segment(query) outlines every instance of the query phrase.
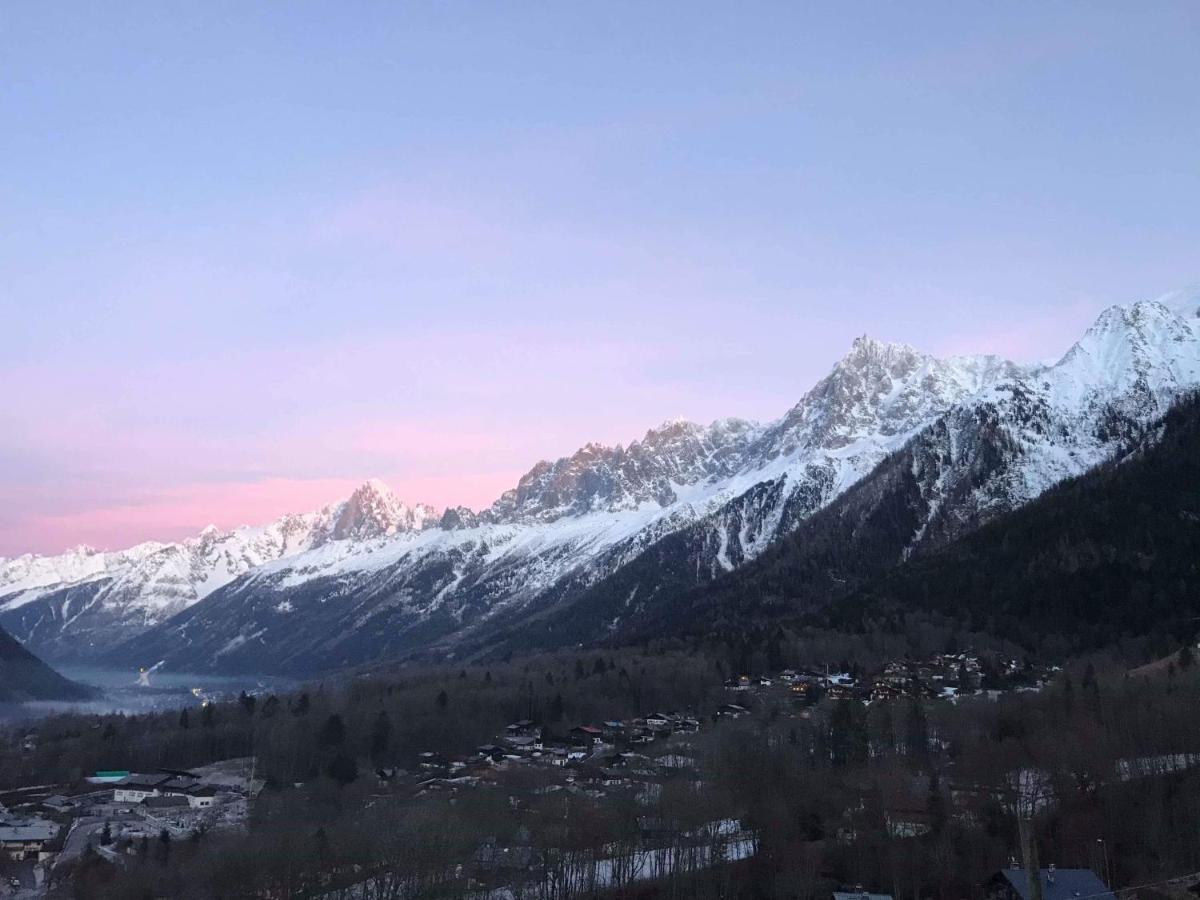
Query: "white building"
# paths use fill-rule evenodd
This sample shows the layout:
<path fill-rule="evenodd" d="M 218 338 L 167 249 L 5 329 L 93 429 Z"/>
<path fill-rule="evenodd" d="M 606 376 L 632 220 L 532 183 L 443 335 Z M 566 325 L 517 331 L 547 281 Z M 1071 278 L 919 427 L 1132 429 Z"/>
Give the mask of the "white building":
<path fill-rule="evenodd" d="M 150 797 L 159 796 L 163 794 L 162 786 L 173 779 L 171 775 L 131 775 L 126 777 L 114 787 L 113 803 L 122 803 L 137 804 Z"/>

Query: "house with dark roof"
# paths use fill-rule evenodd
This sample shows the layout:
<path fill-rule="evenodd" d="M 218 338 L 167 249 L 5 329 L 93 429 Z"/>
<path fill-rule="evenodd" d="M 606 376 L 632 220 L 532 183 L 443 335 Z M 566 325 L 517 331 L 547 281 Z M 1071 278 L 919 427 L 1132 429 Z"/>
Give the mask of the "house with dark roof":
<path fill-rule="evenodd" d="M 1058 868 L 1052 865 L 1039 870 L 1042 900 L 1116 900 L 1116 896 L 1091 869 Z M 1031 886 L 1027 871 L 1022 868 L 1007 868 L 1001 870 L 986 883 L 988 900 L 1032 900 Z"/>
<path fill-rule="evenodd" d="M 583 725 L 571 729 L 569 736 L 576 745 L 583 744 L 599 744 L 603 742 L 603 730 L 593 726 Z"/>
<path fill-rule="evenodd" d="M 536 738 L 541 737 L 542 729 L 536 723 L 529 719 L 523 719 L 507 726 L 506 731 L 506 736 L 512 738 L 516 737 L 523 738 L 531 737 Z"/>

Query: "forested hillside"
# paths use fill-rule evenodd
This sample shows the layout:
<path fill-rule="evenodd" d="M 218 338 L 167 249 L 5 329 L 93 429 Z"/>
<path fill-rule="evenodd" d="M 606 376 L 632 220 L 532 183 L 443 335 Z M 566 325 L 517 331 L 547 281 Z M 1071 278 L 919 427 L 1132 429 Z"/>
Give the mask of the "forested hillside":
<path fill-rule="evenodd" d="M 89 688 L 66 679 L 29 652 L 8 634 L 0 629 L 0 702 L 12 703 L 33 700 L 65 700 L 86 699 L 95 693 Z"/>
<path fill-rule="evenodd" d="M 1107 646 L 1126 636 L 1159 636 L 1164 643 L 1190 638 L 1200 614 L 1200 400 L 1191 395 L 1159 422 L 1132 437 L 1128 446 L 1110 462 L 1053 489 L 1026 506 L 950 541 L 954 523 L 929 515 L 929 503 L 912 474 L 922 465 L 922 436 L 755 562 L 711 584 L 697 588 L 686 557 L 671 540 L 661 542 L 623 574 L 631 582 L 639 576 L 638 567 L 660 571 L 658 597 L 637 599 L 642 608 L 612 634 L 615 641 L 642 640 L 667 634 L 728 634 L 774 622 L 801 622 L 839 631 L 901 631 L 915 619 L 934 615 L 969 632 L 985 632 L 1035 650 L 1065 652 Z M 543 626 L 560 634 L 587 627 L 587 616 L 614 615 L 630 602 L 630 588 L 619 578 L 599 584 L 571 618 L 561 617 Z M 996 433 L 978 449 L 978 472 L 989 473 L 1004 436 Z M 941 535 L 919 532 L 921 521 L 943 522 Z M 524 639 L 536 640 L 536 627 Z"/>
<path fill-rule="evenodd" d="M 1013 640 L 1032 649 L 1068 652 L 1109 646 L 1126 637 L 1159 636 L 1165 646 L 1172 640 L 1189 640 L 1196 632 L 1200 610 L 1200 399 L 1194 396 L 1180 402 L 1132 453 L 1051 491 L 1032 504 L 960 540 L 935 555 L 911 561 L 828 609 L 827 622 L 839 628 L 853 628 L 922 610 L 957 618 L 971 628 Z"/>

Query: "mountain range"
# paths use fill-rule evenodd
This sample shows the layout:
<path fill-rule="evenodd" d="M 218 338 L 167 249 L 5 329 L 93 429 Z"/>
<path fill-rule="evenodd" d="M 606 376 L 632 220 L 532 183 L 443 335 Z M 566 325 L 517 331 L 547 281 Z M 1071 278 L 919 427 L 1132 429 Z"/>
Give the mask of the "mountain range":
<path fill-rule="evenodd" d="M 668 421 L 627 446 L 587 445 L 569 457 L 537 464 L 489 508 L 479 511 L 406 506 L 378 481 L 367 482 L 346 500 L 310 514 L 286 516 L 268 525 L 225 532 L 210 528 L 178 544 L 148 543 L 115 554 L 79 548 L 59 557 L 26 556 L 0 561 L 0 623 L 28 647 L 53 660 L 134 666 L 163 662 L 175 670 L 304 674 L 407 655 L 457 658 L 650 634 L 691 617 L 688 596 L 784 546 L 804 546 L 805 590 L 816 596 L 843 570 L 820 550 L 870 560 L 879 572 L 947 545 L 1115 456 L 1200 381 L 1200 293 L 1179 293 L 1106 310 L 1061 359 L 1051 365 L 1021 365 L 990 356 L 938 358 L 909 347 L 860 337 L 832 370 L 779 419 L 764 425 L 731 418 L 706 425 Z"/>

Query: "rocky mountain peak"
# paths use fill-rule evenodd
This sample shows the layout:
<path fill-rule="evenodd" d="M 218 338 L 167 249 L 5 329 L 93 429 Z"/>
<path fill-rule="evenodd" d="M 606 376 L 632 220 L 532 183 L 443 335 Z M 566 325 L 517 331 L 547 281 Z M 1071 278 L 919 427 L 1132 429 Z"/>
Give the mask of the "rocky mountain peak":
<path fill-rule="evenodd" d="M 818 384 L 769 431 L 766 453 L 770 456 L 787 455 L 802 449 L 836 450 L 869 436 L 886 438 L 906 434 L 981 388 L 1019 370 L 1014 364 L 988 356 L 940 359 L 903 344 L 882 342 L 866 336 L 855 339 L 849 351 Z"/>
<path fill-rule="evenodd" d="M 882 370 L 892 372 L 903 371 L 919 363 L 926 356 L 907 344 L 881 341 L 864 334 L 854 339 L 848 352 L 835 366 L 835 371 L 840 370 L 860 371 L 865 370 Z"/>
<path fill-rule="evenodd" d="M 538 463 L 520 479 L 516 488 L 505 493 L 485 515 L 489 521 L 515 521 L 532 518 L 549 521 L 565 516 L 605 510 L 630 509 L 651 501 L 665 506 L 677 500 L 676 487 L 720 475 L 730 475 L 741 467 L 758 426 L 738 419 L 720 420 L 707 428 L 684 419 L 673 419 L 647 431 L 640 441 L 609 447 L 591 442 L 568 457 Z"/>
<path fill-rule="evenodd" d="M 451 531 L 466 528 L 476 527 L 480 522 L 478 514 L 464 506 L 456 506 L 446 508 L 438 523 L 438 527 L 444 530 Z"/>
<path fill-rule="evenodd" d="M 410 507 L 398 498 L 385 483 L 378 479 L 369 479 L 352 493 L 350 497 L 337 508 L 330 531 L 330 537 L 334 540 L 371 538 L 420 529 L 435 520 L 436 512 L 430 507 L 420 504 Z"/>

